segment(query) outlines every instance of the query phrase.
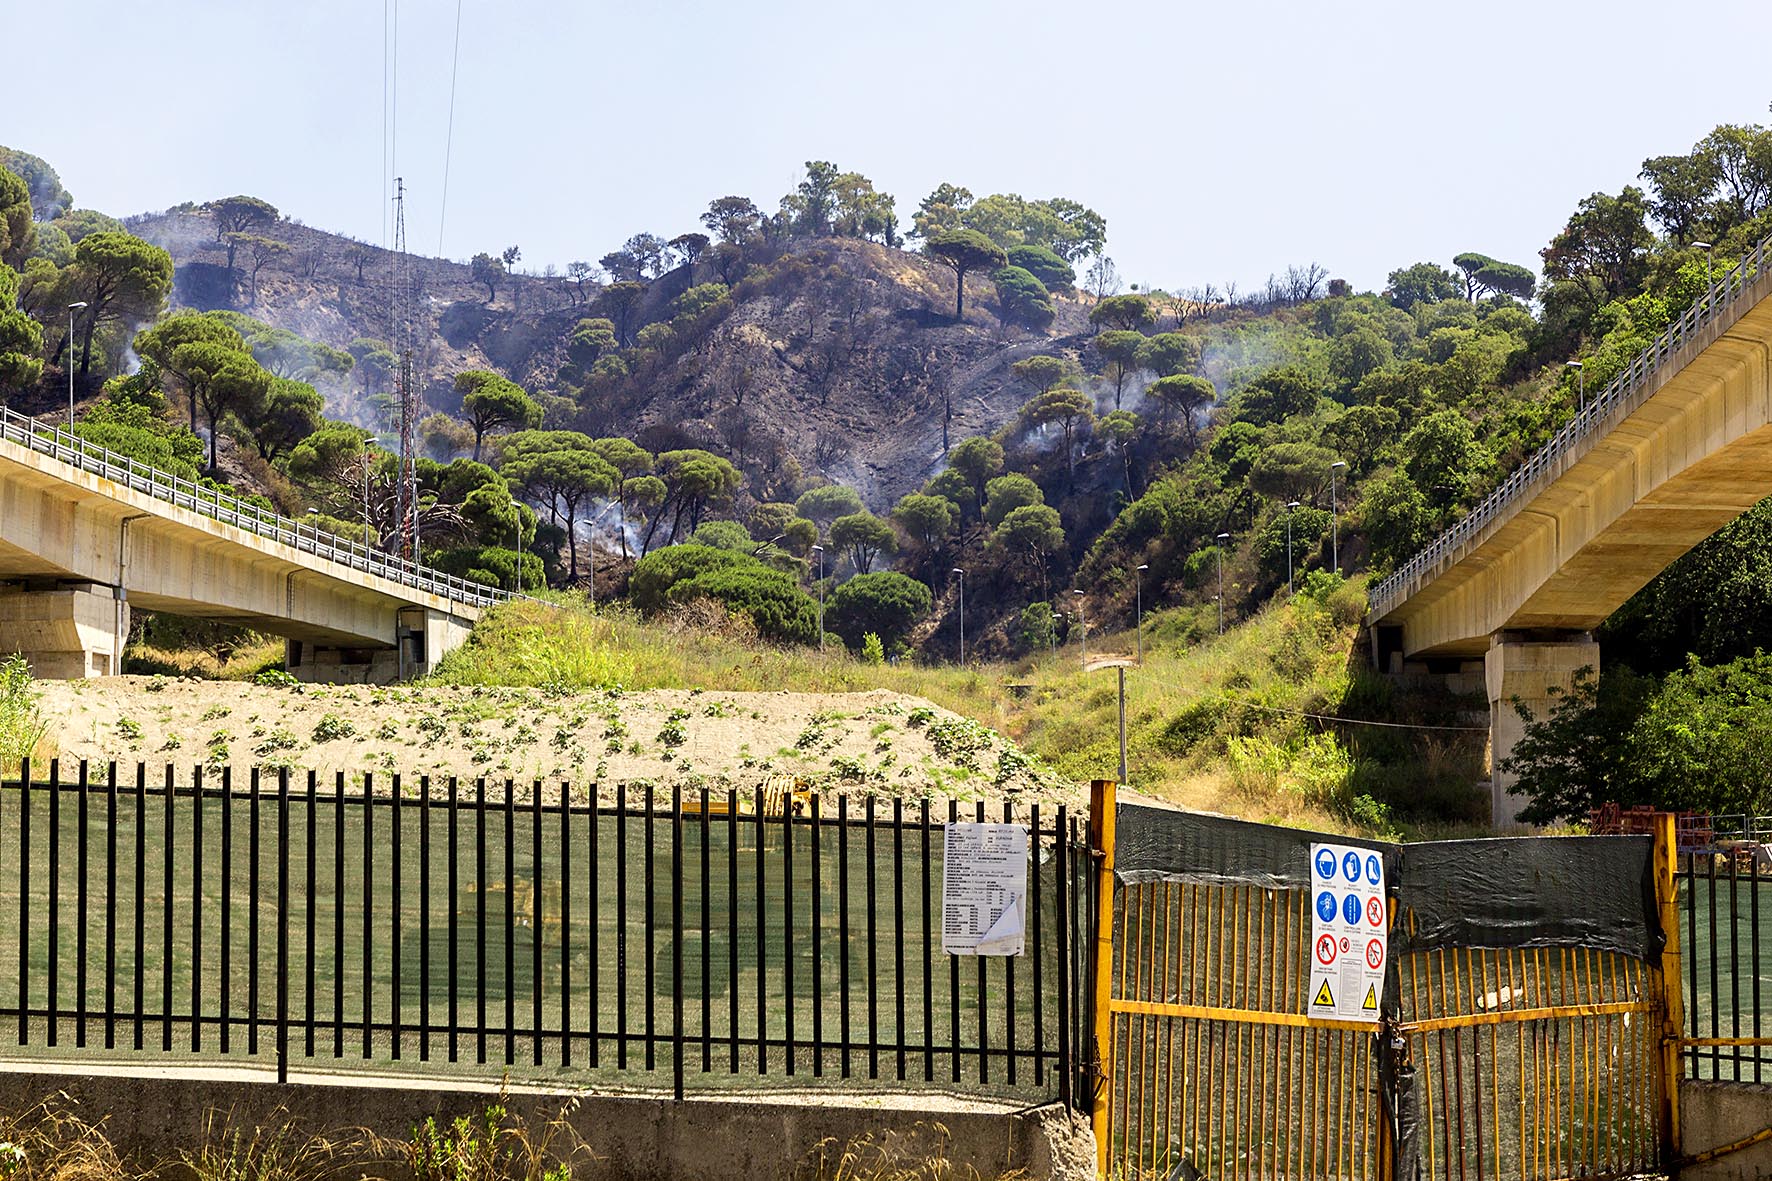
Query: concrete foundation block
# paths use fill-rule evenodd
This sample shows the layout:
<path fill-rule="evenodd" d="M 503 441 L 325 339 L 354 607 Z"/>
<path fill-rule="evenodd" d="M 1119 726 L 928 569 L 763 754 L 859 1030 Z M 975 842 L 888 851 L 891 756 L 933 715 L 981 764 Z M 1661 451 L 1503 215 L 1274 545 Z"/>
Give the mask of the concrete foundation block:
<path fill-rule="evenodd" d="M 1692 1156 L 1705 1150 L 1731 1144 L 1772 1126 L 1772 1086 L 1691 1080 L 1680 1084 L 1681 1152 Z M 1682 1181 L 1772 1181 L 1772 1141 L 1765 1141 L 1746 1149 L 1681 1171 Z"/>
<path fill-rule="evenodd" d="M 946 1129 L 945 1150 L 953 1176 L 1053 1178 L 1059 1181 L 1088 1181 L 1094 1175 L 1094 1151 L 1087 1120 L 1052 1104 L 1030 1110 L 931 1093 L 917 1095 L 845 1094 L 828 1087 L 815 1092 L 692 1095 L 680 1103 L 659 1095 L 607 1094 L 571 1089 L 511 1086 L 507 1090 L 434 1075 L 384 1079 L 342 1076 L 294 1076 L 283 1086 L 261 1071 L 185 1067 L 150 1071 L 11 1064 L 0 1072 L 0 1110 L 23 1112 L 46 1100 L 65 1106 L 90 1123 L 98 1123 L 126 1161 L 144 1165 L 175 1160 L 203 1144 L 207 1125 L 269 1129 L 291 1122 L 306 1134 L 363 1131 L 402 1142 L 429 1116 L 442 1125 L 499 1101 L 534 1130 L 563 1119 L 598 1159 L 584 1174 L 614 1181 L 723 1181 L 796 1177 L 821 1147 L 828 1153 L 863 1137 L 890 1144 L 911 1136 L 922 1145 L 938 1125 Z M 405 1181 L 412 1175 L 402 1162 L 377 1161 L 373 1170 L 346 1169 L 336 1176 L 372 1175 Z"/>
<path fill-rule="evenodd" d="M 113 675 L 120 671 L 121 642 L 128 632 L 130 615 L 127 601 L 114 597 L 109 587 L 97 590 L 78 587 L 49 590 L 0 592 L 0 654 L 21 653 L 37 677 L 47 679 L 73 679 Z"/>

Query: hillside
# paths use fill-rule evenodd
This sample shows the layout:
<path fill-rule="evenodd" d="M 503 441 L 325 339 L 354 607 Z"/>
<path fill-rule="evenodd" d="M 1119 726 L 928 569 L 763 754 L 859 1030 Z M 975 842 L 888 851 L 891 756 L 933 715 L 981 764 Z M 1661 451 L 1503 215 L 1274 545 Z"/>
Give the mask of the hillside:
<path fill-rule="evenodd" d="M 1012 421 L 1028 393 L 1007 367 L 1037 352 L 1075 355 L 1087 346 L 1087 309 L 1074 294 L 1055 299 L 1057 316 L 1050 335 L 1005 334 L 986 289 L 961 324 L 951 320 L 953 273 L 927 257 L 857 238 L 796 239 L 735 290 L 731 312 L 692 342 L 659 358 L 642 383 L 620 383 L 578 397 L 560 378 L 573 328 L 582 318 L 610 314 L 608 284 L 509 272 L 498 282 L 493 300 L 465 264 L 414 255 L 409 264 L 415 293 L 415 368 L 423 384 L 425 413 L 460 411 L 453 375 L 465 369 L 492 369 L 530 390 L 552 392 L 545 426 L 649 440 L 658 451 L 673 446 L 704 447 L 729 455 L 757 481 L 756 500 L 793 498 L 792 485 L 816 477 L 854 487 L 879 512 L 939 470 L 947 441 L 993 432 Z M 246 256 L 239 256 L 231 279 L 213 215 L 191 207 L 129 219 L 129 231 L 169 251 L 175 265 L 172 308 L 234 310 L 341 350 L 357 339 L 388 340 L 396 258 L 383 249 L 281 219 L 254 232 L 279 244 L 253 280 Z M 713 263 L 679 264 L 654 280 L 632 318 L 631 335 L 671 317 L 670 303 L 694 285 L 718 280 Z M 366 399 L 389 388 L 386 374 L 358 374 L 325 390 L 330 415 L 381 427 Z"/>

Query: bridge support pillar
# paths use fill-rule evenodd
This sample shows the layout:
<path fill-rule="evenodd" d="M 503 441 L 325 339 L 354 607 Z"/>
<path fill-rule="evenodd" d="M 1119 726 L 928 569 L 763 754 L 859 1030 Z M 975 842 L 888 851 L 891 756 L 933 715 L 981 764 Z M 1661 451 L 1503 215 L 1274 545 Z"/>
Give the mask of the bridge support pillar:
<path fill-rule="evenodd" d="M 0 591 L 0 655 L 23 654 L 37 678 L 70 679 L 115 675 L 120 672 L 122 648 L 128 634 L 130 615 L 127 600 L 113 593 L 112 588 L 85 586 Z"/>
<path fill-rule="evenodd" d="M 349 649 L 293 640 L 286 641 L 286 671 L 305 682 L 388 684 L 429 674 L 444 655 L 466 641 L 472 624 L 445 613 L 418 606 L 399 610 L 391 647 Z"/>
<path fill-rule="evenodd" d="M 1588 632 L 1546 636 L 1504 632 L 1494 636 L 1485 658 L 1484 672 L 1491 713 L 1490 755 L 1492 794 L 1492 822 L 1498 829 L 1517 825 L 1519 812 L 1530 802 L 1512 791 L 1516 777 L 1503 772 L 1502 765 L 1524 734 L 1525 727 L 1515 703 L 1526 706 L 1537 720 L 1546 717 L 1556 700 L 1551 691 L 1567 692 L 1572 686 L 1576 672 L 1584 668 L 1599 672 L 1600 648 Z"/>

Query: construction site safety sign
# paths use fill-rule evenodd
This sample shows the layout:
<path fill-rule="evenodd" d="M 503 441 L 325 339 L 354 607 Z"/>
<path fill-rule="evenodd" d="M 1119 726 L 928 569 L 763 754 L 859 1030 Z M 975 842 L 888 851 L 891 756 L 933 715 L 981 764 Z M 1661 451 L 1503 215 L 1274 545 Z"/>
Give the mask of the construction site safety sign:
<path fill-rule="evenodd" d="M 1383 856 L 1372 850 L 1328 843 L 1314 843 L 1309 847 L 1312 919 L 1310 977 L 1306 998 L 1306 1017 L 1377 1023 L 1380 1014 L 1388 949 L 1388 914 Z"/>

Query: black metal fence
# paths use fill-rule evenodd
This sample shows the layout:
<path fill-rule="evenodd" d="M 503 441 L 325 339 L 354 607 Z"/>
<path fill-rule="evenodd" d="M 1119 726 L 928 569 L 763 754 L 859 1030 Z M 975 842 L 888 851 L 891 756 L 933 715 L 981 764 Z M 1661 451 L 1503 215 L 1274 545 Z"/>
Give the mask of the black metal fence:
<path fill-rule="evenodd" d="M 1068 810 L 1004 805 L 988 819 L 1025 823 L 1030 831 L 1027 953 L 1015 958 L 946 956 L 940 940 L 944 821 L 986 819 L 986 808 L 895 799 L 807 797 L 621 789 L 611 804 L 561 785 L 339 776 L 328 786 L 309 773 L 81 767 L 70 783 L 52 762 L 47 778 L 0 782 L 0 1022 L 15 1023 L 20 1055 L 275 1061 L 277 1068 L 453 1071 L 628 1085 L 759 1087 L 841 1080 L 896 1089 L 927 1087 L 1087 1104 L 1079 1073 L 1086 1029 L 1093 912 L 1085 832 Z"/>
<path fill-rule="evenodd" d="M 1685 958 L 1686 1070 L 1688 1077 L 1758 1083 L 1772 1080 L 1772 929 L 1772 871 L 1763 865 L 1762 845 L 1746 840 L 1729 849 L 1683 854 L 1677 876 L 1683 923 L 1681 952 Z"/>

